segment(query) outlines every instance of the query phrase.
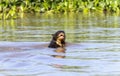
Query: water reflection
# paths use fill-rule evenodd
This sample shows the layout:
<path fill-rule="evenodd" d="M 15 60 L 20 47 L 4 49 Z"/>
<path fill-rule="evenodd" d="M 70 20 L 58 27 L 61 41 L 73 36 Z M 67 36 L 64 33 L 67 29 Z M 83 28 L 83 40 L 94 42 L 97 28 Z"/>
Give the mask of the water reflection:
<path fill-rule="evenodd" d="M 65 58 L 65 53 L 66 49 L 61 47 L 60 47 L 56 49 L 55 48 L 55 53 L 56 51 L 57 55 L 52 55 L 53 57 L 58 58 Z"/>
<path fill-rule="evenodd" d="M 50 35 L 48 34 L 52 34 L 57 30 L 66 30 L 64 31 L 68 33 L 66 33 L 68 38 L 67 37 L 68 41 L 73 42 L 83 41 L 88 39 L 92 37 L 91 35 L 89 36 L 85 34 L 87 34 L 95 32 L 98 33 L 103 31 L 103 34 L 105 30 L 102 28 L 119 28 L 120 21 L 120 17 L 118 16 L 112 16 L 101 14 L 102 15 L 93 13 L 85 15 L 81 13 L 76 13 L 78 14 L 72 13 L 70 14 L 66 14 L 68 15 L 62 14 L 50 15 L 42 14 L 35 16 L 37 15 L 26 14 L 24 18 L 25 19 L 20 19 L 12 20 L 14 19 L 8 20 L 0 20 L 0 41 L 38 41 L 43 42 L 41 41 L 47 42 L 49 41 Z M 108 33 L 112 31 L 108 30 L 110 29 L 106 30 Z"/>
<path fill-rule="evenodd" d="M 80 13 L 78 14 L 72 14 L 66 15 L 62 14 L 52 15 L 53 16 L 43 14 L 38 16 L 28 14 L 26 15 L 28 16 L 23 19 L 9 20 L 4 21 L 0 20 L 0 71 L 0 75 L 9 76 L 63 76 L 67 74 L 67 75 L 72 76 L 104 76 L 119 76 L 120 74 L 120 50 L 119 52 L 120 46 L 120 16 L 108 15 L 106 15 L 102 14 L 102 15 L 91 13 L 93 14 L 90 14 L 84 15 Z M 51 49 L 47 47 L 48 43 L 49 42 L 51 38 L 51 34 L 52 34 L 58 30 L 62 30 L 60 29 L 65 30 L 67 36 L 66 41 L 72 43 L 73 45 L 68 46 L 64 48 Z M 74 45 L 77 44 L 79 45 Z"/>

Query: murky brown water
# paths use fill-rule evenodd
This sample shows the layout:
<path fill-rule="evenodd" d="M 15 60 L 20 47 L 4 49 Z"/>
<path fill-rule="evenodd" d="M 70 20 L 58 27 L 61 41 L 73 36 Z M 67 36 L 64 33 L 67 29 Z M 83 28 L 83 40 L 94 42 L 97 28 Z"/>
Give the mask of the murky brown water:
<path fill-rule="evenodd" d="M 0 21 L 0 76 L 67 76 L 65 75 L 74 76 L 119 76 L 120 74 L 120 30 L 120 16 L 108 15 L 100 15 L 94 14 L 84 15 L 80 13 L 79 14 L 61 15 L 63 14 L 55 15 L 36 15 L 38 16 L 32 15 L 26 15 L 25 18 L 21 19 L 13 20 Z M 66 47 L 65 53 L 56 52 L 55 49 L 51 49 L 46 46 L 48 45 L 51 38 L 51 34 L 52 34 L 58 30 L 63 30 L 65 31 L 67 36 L 67 40 L 65 40 L 71 44 Z"/>

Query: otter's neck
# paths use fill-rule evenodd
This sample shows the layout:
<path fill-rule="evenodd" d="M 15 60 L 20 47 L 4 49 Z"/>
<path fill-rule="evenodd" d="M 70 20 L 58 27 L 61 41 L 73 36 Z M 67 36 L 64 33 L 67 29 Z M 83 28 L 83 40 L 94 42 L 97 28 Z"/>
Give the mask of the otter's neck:
<path fill-rule="evenodd" d="M 61 47 L 63 46 L 61 42 L 61 40 L 57 40 L 56 43 L 58 45 Z"/>

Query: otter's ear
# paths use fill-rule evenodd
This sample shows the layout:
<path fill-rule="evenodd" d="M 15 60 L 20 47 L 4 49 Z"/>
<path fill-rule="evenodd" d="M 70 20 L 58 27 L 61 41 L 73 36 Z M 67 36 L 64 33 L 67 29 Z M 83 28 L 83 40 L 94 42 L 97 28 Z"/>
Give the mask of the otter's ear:
<path fill-rule="evenodd" d="M 54 34 L 50 34 L 53 36 L 54 36 Z"/>

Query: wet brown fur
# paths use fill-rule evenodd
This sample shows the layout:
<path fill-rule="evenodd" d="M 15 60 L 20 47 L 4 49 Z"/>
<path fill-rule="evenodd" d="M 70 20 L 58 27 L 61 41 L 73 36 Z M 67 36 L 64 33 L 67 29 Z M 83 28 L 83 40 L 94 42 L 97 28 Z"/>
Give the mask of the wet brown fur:
<path fill-rule="evenodd" d="M 65 32 L 63 31 L 57 31 L 56 33 L 52 35 L 52 39 L 48 47 L 50 48 L 54 48 L 63 47 L 65 46 Z M 61 38 L 62 38 L 62 39 L 61 40 Z"/>

